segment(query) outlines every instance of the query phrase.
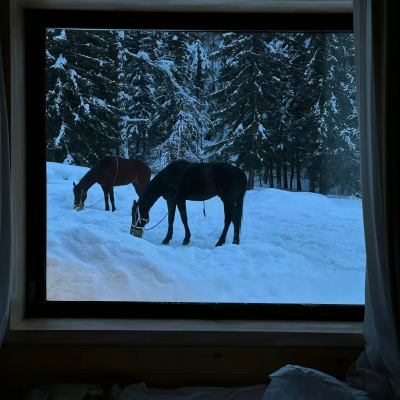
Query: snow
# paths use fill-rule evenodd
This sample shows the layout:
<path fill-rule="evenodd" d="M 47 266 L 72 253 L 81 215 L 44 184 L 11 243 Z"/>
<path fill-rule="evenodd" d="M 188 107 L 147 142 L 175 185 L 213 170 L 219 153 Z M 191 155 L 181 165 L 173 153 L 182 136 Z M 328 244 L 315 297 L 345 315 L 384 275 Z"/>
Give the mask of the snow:
<path fill-rule="evenodd" d="M 330 101 L 332 108 L 335 114 L 339 112 L 338 111 L 336 107 L 336 98 L 334 94 L 332 93 Z"/>
<path fill-rule="evenodd" d="M 76 78 L 74 77 L 78 76 L 78 75 L 74 69 L 70 69 L 68 72 L 72 81 L 73 81 L 75 87 L 78 88 L 77 81 L 76 83 Z"/>
<path fill-rule="evenodd" d="M 59 134 L 55 140 L 55 146 L 58 147 L 61 139 L 64 134 L 66 126 L 63 121 L 60 129 Z"/>
<path fill-rule="evenodd" d="M 182 246 L 184 231 L 178 211 L 175 218 L 173 239 L 167 247 L 160 244 L 167 232 L 167 222 L 145 233 L 142 239 L 129 235 L 132 201 L 138 197 L 131 185 L 115 188 L 116 212 L 104 212 L 104 200 L 93 207 L 77 213 L 73 208 L 72 181 L 78 182 L 89 169 L 70 165 L 47 162 L 47 300 L 102 301 L 146 301 L 280 303 L 364 304 L 365 253 L 361 201 L 328 198 L 318 194 L 303 192 L 298 193 L 262 188 L 247 192 L 244 204 L 244 215 L 240 246 L 232 245 L 233 227 L 228 231 L 226 246 L 214 247 L 222 231 L 224 216 L 222 203 L 218 197 L 205 202 L 207 219 L 202 214 L 202 202 L 187 202 L 187 209 L 192 238 L 189 246 Z M 163 218 L 167 209 L 165 200 L 160 198 L 150 212 L 150 228 Z M 103 197 L 102 189 L 96 184 L 88 192 L 87 207 Z"/>
<path fill-rule="evenodd" d="M 150 59 L 149 55 L 145 52 L 141 51 L 138 51 L 137 56 L 136 54 L 137 58 L 141 58 L 145 60 L 150 60 Z"/>
<path fill-rule="evenodd" d="M 50 68 L 62 68 L 63 70 L 63 65 L 67 63 L 67 60 L 61 55 L 63 54 L 60 54 L 57 60 Z"/>
<path fill-rule="evenodd" d="M 174 64 L 174 62 L 173 61 L 165 60 L 161 60 L 157 62 L 159 63 L 158 64 L 159 68 L 167 72 L 168 76 L 172 78 L 173 74 L 172 76 L 171 68 Z"/>
<path fill-rule="evenodd" d="M 74 162 L 73 157 L 69 154 L 68 154 L 63 163 L 66 164 L 70 165 L 71 164 Z"/>
<path fill-rule="evenodd" d="M 104 100 L 94 97 L 90 98 L 92 99 L 93 104 L 96 104 L 103 107 L 106 107 L 106 104 Z M 87 111 L 89 111 L 89 108 L 87 108 Z"/>
<path fill-rule="evenodd" d="M 54 35 L 54 39 L 57 40 L 66 40 L 66 35 L 65 30 L 62 30 L 60 34 L 61 35 L 55 36 Z"/>

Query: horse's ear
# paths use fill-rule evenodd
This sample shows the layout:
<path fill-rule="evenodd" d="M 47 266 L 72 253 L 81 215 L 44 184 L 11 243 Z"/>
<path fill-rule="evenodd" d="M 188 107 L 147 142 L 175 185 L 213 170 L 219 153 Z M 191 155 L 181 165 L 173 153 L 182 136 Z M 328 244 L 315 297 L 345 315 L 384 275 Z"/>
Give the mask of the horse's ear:
<path fill-rule="evenodd" d="M 136 201 L 135 199 L 133 204 L 136 205 L 137 202 Z"/>
<path fill-rule="evenodd" d="M 73 186 L 76 187 L 76 185 L 74 181 L 73 182 Z"/>

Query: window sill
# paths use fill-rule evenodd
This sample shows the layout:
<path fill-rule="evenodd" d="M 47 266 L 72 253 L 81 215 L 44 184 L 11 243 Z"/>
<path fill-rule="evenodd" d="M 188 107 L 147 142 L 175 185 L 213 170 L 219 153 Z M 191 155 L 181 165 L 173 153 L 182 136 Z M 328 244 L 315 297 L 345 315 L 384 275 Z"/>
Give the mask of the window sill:
<path fill-rule="evenodd" d="M 106 319 L 43 319 L 25 319 L 7 332 L 4 341 L 4 345 L 70 345 L 74 344 L 85 345 L 135 345 L 144 346 L 148 345 L 191 346 L 235 346 L 266 347 L 364 347 L 363 322 L 272 321 L 204 320 Z"/>

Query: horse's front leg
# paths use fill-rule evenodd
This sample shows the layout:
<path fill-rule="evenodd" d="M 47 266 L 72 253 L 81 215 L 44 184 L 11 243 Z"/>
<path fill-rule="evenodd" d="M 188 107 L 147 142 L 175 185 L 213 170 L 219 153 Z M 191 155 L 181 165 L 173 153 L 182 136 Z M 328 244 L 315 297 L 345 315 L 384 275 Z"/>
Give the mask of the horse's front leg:
<path fill-rule="evenodd" d="M 217 243 L 215 247 L 221 246 L 225 243 L 226 237 L 230 224 L 232 221 L 233 214 L 234 204 L 232 204 L 224 201 L 223 200 L 224 204 L 225 222 L 223 231 L 220 238 Z"/>
<path fill-rule="evenodd" d="M 109 192 L 110 191 L 106 190 L 106 188 L 102 186 L 103 191 L 104 195 L 105 205 L 105 210 L 108 211 L 109 211 L 108 191 Z"/>
<path fill-rule="evenodd" d="M 172 238 L 173 234 L 173 226 L 175 214 L 176 206 L 176 202 L 172 203 L 172 201 L 167 201 L 167 205 L 169 213 L 168 214 L 168 231 L 166 236 L 162 243 L 162 244 L 167 245 Z"/>
<path fill-rule="evenodd" d="M 113 188 L 110 192 L 110 199 L 112 207 L 112 212 L 114 212 L 116 210 L 114 198 L 114 191 Z"/>
<path fill-rule="evenodd" d="M 185 230 L 185 235 L 182 245 L 186 245 L 190 243 L 191 234 L 188 226 L 188 222 L 186 208 L 186 204 L 185 200 L 178 199 L 177 203 L 178 209 L 180 213 L 182 222 L 184 226 Z"/>

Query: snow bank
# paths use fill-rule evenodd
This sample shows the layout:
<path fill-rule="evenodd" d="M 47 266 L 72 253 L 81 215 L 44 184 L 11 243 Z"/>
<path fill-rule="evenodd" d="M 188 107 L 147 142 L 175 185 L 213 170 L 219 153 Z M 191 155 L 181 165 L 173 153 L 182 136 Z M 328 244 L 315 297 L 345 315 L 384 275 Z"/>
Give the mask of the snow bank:
<path fill-rule="evenodd" d="M 205 202 L 207 217 L 202 216 L 202 202 L 187 202 L 189 224 L 192 234 L 191 244 L 182 246 L 184 231 L 178 211 L 175 219 L 173 239 L 168 246 L 160 245 L 168 230 L 166 221 L 153 230 L 145 232 L 143 240 L 129 235 L 132 201 L 138 197 L 131 185 L 115 188 L 116 212 L 105 212 L 103 200 L 92 208 L 79 212 L 72 209 L 73 202 L 72 181 L 78 182 L 88 169 L 64 164 L 47 163 L 47 287 L 49 300 L 152 301 L 277 303 L 364 304 L 365 255 L 361 201 L 332 199 L 313 193 L 294 193 L 273 189 L 259 189 L 246 193 L 243 223 L 240 246 L 232 245 L 233 227 L 229 229 L 226 246 L 214 247 L 222 231 L 224 216 L 222 203 L 218 197 Z M 162 219 L 167 209 L 165 200 L 160 198 L 150 212 L 150 227 Z M 103 197 L 102 189 L 97 184 L 89 190 L 86 205 L 91 205 Z"/>

